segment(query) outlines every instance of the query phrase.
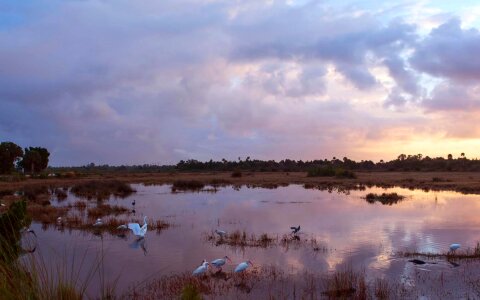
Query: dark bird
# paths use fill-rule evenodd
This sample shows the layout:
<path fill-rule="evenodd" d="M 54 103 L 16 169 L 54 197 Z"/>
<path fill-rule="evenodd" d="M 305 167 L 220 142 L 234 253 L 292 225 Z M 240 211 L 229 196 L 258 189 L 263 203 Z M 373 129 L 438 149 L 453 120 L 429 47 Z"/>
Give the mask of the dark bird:
<path fill-rule="evenodd" d="M 292 231 L 292 234 L 297 234 L 300 230 L 300 225 L 297 227 L 290 227 Z"/>
<path fill-rule="evenodd" d="M 132 203 L 132 206 L 135 206 L 136 202 L 135 198 Z"/>

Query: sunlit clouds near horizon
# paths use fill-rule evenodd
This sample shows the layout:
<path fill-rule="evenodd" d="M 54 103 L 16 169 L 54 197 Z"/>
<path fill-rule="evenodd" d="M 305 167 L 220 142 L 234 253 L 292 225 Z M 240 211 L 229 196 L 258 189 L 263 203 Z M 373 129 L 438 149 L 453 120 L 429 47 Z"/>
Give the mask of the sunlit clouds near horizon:
<path fill-rule="evenodd" d="M 480 5 L 472 1 L 353 1 L 209 1 L 168 0 L 120 1 L 99 0 L 71 1 L 7 1 L 0 2 L 0 141 L 12 141 L 22 146 L 43 146 L 51 150 L 51 165 L 112 164 L 175 163 L 182 159 L 214 160 L 250 157 L 260 159 L 319 159 L 346 156 L 353 159 L 391 160 L 402 153 L 445 157 L 449 152 L 458 157 L 462 151 L 469 157 L 480 157 L 480 59 Z"/>

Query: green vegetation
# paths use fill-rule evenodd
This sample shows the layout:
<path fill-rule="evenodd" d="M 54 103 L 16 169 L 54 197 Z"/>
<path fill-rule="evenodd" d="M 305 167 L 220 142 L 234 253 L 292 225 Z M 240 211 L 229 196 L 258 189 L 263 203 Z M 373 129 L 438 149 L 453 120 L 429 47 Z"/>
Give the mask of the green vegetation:
<path fill-rule="evenodd" d="M 23 151 L 21 147 L 11 142 L 2 142 L 0 145 L 0 174 L 10 174 L 14 169 L 14 163 L 20 159 L 23 155 Z"/>
<path fill-rule="evenodd" d="M 331 166 L 325 166 L 323 167 L 318 167 L 308 170 L 307 175 L 309 177 L 333 177 L 340 178 L 353 179 L 357 178 L 354 172 L 350 170 L 348 170 L 341 168 L 335 168 Z"/>
<path fill-rule="evenodd" d="M 384 205 L 392 205 L 397 203 L 403 200 L 405 197 L 396 193 L 384 193 L 380 194 L 370 193 L 365 196 L 365 199 L 367 202 L 372 204 L 376 202 L 379 202 Z"/>
<path fill-rule="evenodd" d="M 25 149 L 25 155 L 24 153 L 23 158 L 19 163 L 19 167 L 23 168 L 26 173 L 38 173 L 44 170 L 48 167 L 49 158 L 50 154 L 47 149 L 40 147 L 30 147 Z"/>

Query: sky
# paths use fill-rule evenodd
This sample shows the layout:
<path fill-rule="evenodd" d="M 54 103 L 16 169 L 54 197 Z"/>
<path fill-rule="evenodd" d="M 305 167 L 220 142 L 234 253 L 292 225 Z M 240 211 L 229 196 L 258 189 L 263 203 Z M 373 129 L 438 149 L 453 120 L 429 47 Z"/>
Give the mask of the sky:
<path fill-rule="evenodd" d="M 171 164 L 183 159 L 214 160 L 251 157 L 258 159 L 319 159 L 346 156 L 353 159 L 390 160 L 402 153 L 446 157 L 450 152 L 456 157 L 463 152 L 470 158 L 480 156 L 480 3 L 476 1 L 363 1 L 161 0 L 0 0 L 0 141 L 11 141 L 23 146 L 43 146 L 51 151 L 50 164 L 56 166 L 94 164 Z"/>

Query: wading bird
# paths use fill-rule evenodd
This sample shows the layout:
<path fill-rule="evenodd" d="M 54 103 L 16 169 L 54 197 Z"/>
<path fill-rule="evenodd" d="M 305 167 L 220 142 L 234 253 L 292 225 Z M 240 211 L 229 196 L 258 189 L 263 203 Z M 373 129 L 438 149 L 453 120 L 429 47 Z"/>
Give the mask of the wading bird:
<path fill-rule="evenodd" d="M 295 226 L 290 227 L 292 231 L 292 234 L 297 234 L 300 230 L 300 225 L 297 227 L 293 227 Z"/>
<path fill-rule="evenodd" d="M 98 226 L 102 226 L 103 224 L 102 220 L 99 218 L 98 218 L 94 224 L 93 225 L 93 226 L 98 227 Z"/>
<path fill-rule="evenodd" d="M 226 261 L 227 260 L 231 262 L 231 260 L 228 256 L 224 256 L 224 258 L 217 259 L 212 261 L 210 264 L 221 270 L 222 266 L 225 265 Z"/>
<path fill-rule="evenodd" d="M 221 237 L 219 238 L 223 238 L 226 234 L 226 231 L 216 229 L 215 232 L 217 234 Z"/>
<path fill-rule="evenodd" d="M 192 275 L 198 276 L 199 275 L 205 274 L 207 272 L 209 263 L 205 261 L 204 262 L 203 264 L 193 271 Z"/>
<path fill-rule="evenodd" d="M 136 202 L 136 200 L 133 200 L 132 205 L 133 206 L 135 206 Z"/>
<path fill-rule="evenodd" d="M 453 244 L 451 244 L 450 247 L 449 246 L 451 252 L 454 252 L 461 247 L 461 244 L 455 243 Z"/>
<path fill-rule="evenodd" d="M 250 261 L 245 261 L 247 262 L 243 262 L 238 265 L 234 270 L 235 273 L 237 273 L 245 271 L 249 266 L 250 264 L 253 268 L 253 263 Z"/>

